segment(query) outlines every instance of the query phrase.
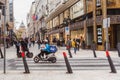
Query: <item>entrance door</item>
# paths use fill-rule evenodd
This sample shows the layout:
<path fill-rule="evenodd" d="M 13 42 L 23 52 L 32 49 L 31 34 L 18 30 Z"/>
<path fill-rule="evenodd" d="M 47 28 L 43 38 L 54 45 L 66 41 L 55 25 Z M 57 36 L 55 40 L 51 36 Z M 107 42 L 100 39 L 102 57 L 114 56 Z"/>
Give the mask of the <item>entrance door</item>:
<path fill-rule="evenodd" d="M 88 30 L 87 33 L 87 46 L 90 48 L 91 45 L 93 40 L 93 27 L 88 27 L 87 30 Z"/>
<path fill-rule="evenodd" d="M 109 40 L 113 42 L 110 43 L 112 43 L 114 48 L 116 48 L 118 42 L 119 44 L 120 40 L 120 25 L 113 25 L 112 29 L 113 27 L 112 31 L 113 35 L 112 40 L 111 39 Z"/>

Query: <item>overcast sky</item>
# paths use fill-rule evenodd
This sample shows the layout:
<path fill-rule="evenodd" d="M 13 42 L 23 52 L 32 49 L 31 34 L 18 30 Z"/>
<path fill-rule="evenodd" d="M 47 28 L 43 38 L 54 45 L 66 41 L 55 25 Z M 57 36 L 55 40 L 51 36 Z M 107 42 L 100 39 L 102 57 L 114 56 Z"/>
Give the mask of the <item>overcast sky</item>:
<path fill-rule="evenodd" d="M 28 12 L 29 12 L 31 5 L 34 0 L 14 0 L 14 15 L 17 28 L 18 27 L 22 21 L 23 21 L 26 26 L 26 17 Z"/>

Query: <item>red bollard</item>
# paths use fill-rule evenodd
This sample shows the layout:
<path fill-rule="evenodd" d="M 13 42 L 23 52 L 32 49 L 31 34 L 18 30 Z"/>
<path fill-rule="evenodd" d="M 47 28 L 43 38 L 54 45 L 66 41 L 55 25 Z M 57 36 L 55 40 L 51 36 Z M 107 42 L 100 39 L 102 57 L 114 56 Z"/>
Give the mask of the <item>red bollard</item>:
<path fill-rule="evenodd" d="M 66 73 L 73 73 L 72 70 L 71 66 L 68 60 L 67 56 L 65 52 L 63 52 L 63 54 L 65 61 L 67 69 L 68 72 Z"/>
<path fill-rule="evenodd" d="M 28 66 L 26 59 L 25 54 L 24 52 L 21 52 L 21 54 L 23 61 L 25 72 L 23 73 L 30 73 Z"/>
<path fill-rule="evenodd" d="M 111 73 L 117 73 L 115 67 L 111 58 L 108 51 L 106 51 L 106 55 L 111 69 Z"/>

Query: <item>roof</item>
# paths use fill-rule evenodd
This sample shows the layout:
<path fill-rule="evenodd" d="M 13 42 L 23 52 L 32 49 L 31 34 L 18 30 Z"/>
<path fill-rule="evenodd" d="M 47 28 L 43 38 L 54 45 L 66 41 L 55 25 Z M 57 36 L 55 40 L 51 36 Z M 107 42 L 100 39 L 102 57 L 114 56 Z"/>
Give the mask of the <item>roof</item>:
<path fill-rule="evenodd" d="M 25 26 L 23 22 L 22 21 L 19 28 L 25 28 Z"/>

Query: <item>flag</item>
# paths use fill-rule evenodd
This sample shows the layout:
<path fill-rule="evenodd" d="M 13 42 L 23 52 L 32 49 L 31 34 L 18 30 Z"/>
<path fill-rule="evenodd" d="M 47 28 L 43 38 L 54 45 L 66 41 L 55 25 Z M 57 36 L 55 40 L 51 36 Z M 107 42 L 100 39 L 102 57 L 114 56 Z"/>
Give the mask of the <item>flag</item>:
<path fill-rule="evenodd" d="M 38 19 L 38 15 L 33 14 L 32 18 L 34 21 Z"/>
<path fill-rule="evenodd" d="M 37 14 L 35 19 L 38 20 L 38 16 Z"/>
<path fill-rule="evenodd" d="M 32 19 L 35 20 L 35 14 L 33 14 Z"/>

